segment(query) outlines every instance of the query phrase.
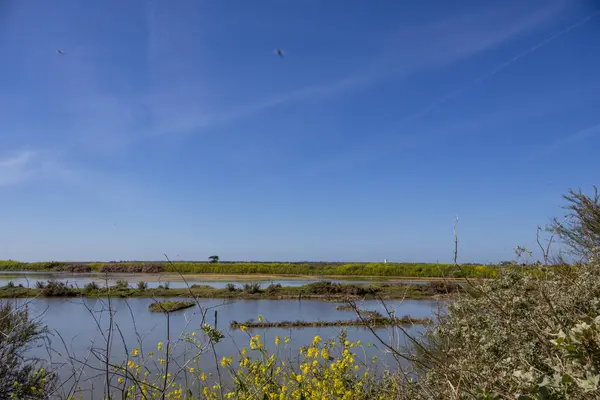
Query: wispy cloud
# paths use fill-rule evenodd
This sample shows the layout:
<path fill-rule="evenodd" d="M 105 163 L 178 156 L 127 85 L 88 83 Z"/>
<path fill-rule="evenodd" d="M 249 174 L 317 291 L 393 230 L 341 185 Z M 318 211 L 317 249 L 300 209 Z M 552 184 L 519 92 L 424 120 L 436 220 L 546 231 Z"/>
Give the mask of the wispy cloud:
<path fill-rule="evenodd" d="M 139 209 L 139 205 L 143 203 L 147 205 L 159 202 L 159 193 L 151 192 L 126 173 L 98 171 L 84 168 L 76 164 L 65 163 L 59 153 L 45 150 L 20 150 L 0 155 L 0 190 L 31 183 L 42 180 L 64 188 L 100 199 L 105 203 L 130 210 Z"/>
<path fill-rule="evenodd" d="M 540 158 L 564 151 L 568 150 L 570 146 L 584 141 L 600 135 L 600 123 L 585 128 L 553 142 L 542 146 L 538 149 L 525 157 L 524 156 L 524 161 L 532 161 L 539 160 Z"/>
<path fill-rule="evenodd" d="M 340 79 L 319 82 L 282 93 L 257 92 L 252 96 L 256 99 L 236 104 L 235 89 L 230 89 L 223 101 L 214 101 L 215 91 L 222 89 L 202 80 L 202 73 L 177 75 L 173 73 L 172 65 L 184 64 L 185 56 L 163 57 L 171 41 L 161 37 L 161 31 L 171 33 L 165 23 L 152 13 L 150 20 L 157 30 L 148 32 L 147 64 L 143 73 L 149 75 L 148 84 L 133 91 L 128 85 L 128 76 L 120 72 L 106 57 L 110 52 L 107 48 L 75 47 L 63 57 L 55 57 L 42 73 L 53 78 L 43 90 L 45 96 L 36 100 L 53 110 L 52 132 L 44 132 L 45 136 L 54 135 L 57 141 L 73 150 L 83 148 L 90 151 L 110 153 L 121 150 L 127 151 L 140 141 L 153 136 L 196 133 L 216 125 L 229 124 L 286 104 L 342 95 L 390 79 L 405 79 L 415 74 L 443 67 L 485 51 L 549 20 L 564 6 L 565 1 L 552 1 L 537 9 L 519 10 L 488 8 L 433 20 L 421 26 L 408 26 L 390 35 L 390 39 L 383 42 L 378 56 L 340 71 Z M 32 123 L 23 118 L 32 111 L 28 109 L 13 118 L 22 130 L 30 129 Z M 32 93 L 22 93 L 22 103 L 30 104 L 24 100 L 32 97 Z M 4 121 L 10 121 L 10 106 L 3 116 Z M 185 37 L 183 30 L 174 25 L 173 29 Z M 169 71 L 168 77 L 163 78 L 164 71 Z M 30 109 L 42 108 L 37 104 Z M 45 47 L 52 47 L 49 40 Z M 15 171 L 12 180 L 18 175 Z"/>
<path fill-rule="evenodd" d="M 521 59 L 533 53 L 557 39 L 584 25 L 600 14 L 600 11 L 597 11 L 574 23 L 563 29 L 561 29 L 521 52 L 503 62 L 490 70 L 470 81 L 465 85 L 439 98 L 419 111 L 402 119 L 401 123 L 405 123 L 413 121 L 426 115 L 448 102 L 460 96 L 465 92 L 491 78 Z"/>
<path fill-rule="evenodd" d="M 0 156 L 0 187 L 18 184 L 40 175 L 44 171 L 45 165 L 45 157 L 44 152 L 29 150 L 22 150 Z"/>
<path fill-rule="evenodd" d="M 456 15 L 433 21 L 423 26 L 407 27 L 396 33 L 385 44 L 379 57 L 365 64 L 358 73 L 349 73 L 343 78 L 323 83 L 317 83 L 287 92 L 273 95 L 245 104 L 226 108 L 213 112 L 203 114 L 198 112 L 203 104 L 198 104 L 193 113 L 188 112 L 190 102 L 179 108 L 170 103 L 169 108 L 178 108 L 179 112 L 169 114 L 169 118 L 159 121 L 158 128 L 155 132 L 159 134 L 180 133 L 189 132 L 217 124 L 230 123 L 284 104 L 331 96 L 336 96 L 389 79 L 405 79 L 416 73 L 420 73 L 446 66 L 492 48 L 520 34 L 547 22 L 565 6 L 566 2 L 561 0 L 545 3 L 541 8 L 529 11 L 491 8 Z M 159 109 L 164 106 L 157 102 L 152 108 Z"/>

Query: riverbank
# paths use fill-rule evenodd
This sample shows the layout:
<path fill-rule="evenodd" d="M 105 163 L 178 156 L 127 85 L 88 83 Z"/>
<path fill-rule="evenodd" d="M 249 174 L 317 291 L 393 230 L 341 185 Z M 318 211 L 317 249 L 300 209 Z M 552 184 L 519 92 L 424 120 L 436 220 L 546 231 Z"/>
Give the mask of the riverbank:
<path fill-rule="evenodd" d="M 68 297 L 77 297 L 104 298 L 109 297 L 130 298 L 159 298 L 163 297 L 245 299 L 268 299 L 272 300 L 295 299 L 315 299 L 331 301 L 349 299 L 372 299 L 376 298 L 389 299 L 428 299 L 444 297 L 450 297 L 465 289 L 456 283 L 446 282 L 440 282 L 424 284 L 391 284 L 387 283 L 369 284 L 348 284 L 334 283 L 327 281 L 317 282 L 301 286 L 292 286 L 270 285 L 263 290 L 258 284 L 249 284 L 239 287 L 231 285 L 226 288 L 216 288 L 204 285 L 192 285 L 188 288 L 182 289 L 170 289 L 167 285 L 156 288 L 146 288 L 142 283 L 135 287 L 130 287 L 123 283 L 106 287 L 91 284 L 81 288 L 74 287 L 63 282 L 50 281 L 45 283 L 37 281 L 34 288 L 29 288 L 11 285 L 0 287 L 0 298 Z"/>
<path fill-rule="evenodd" d="M 161 274 L 165 273 L 178 274 L 261 276 L 315 276 L 409 278 L 493 278 L 497 276 L 500 268 L 519 268 L 517 267 L 503 267 L 484 265 L 464 265 L 459 268 L 454 265 L 446 264 L 392 263 L 280 263 L 226 262 L 217 263 L 195 262 L 116 262 L 108 263 L 86 262 L 81 263 L 65 262 L 42 262 L 28 263 L 9 260 L 0 262 L 0 271 L 62 272 L 75 273 L 94 273 Z"/>

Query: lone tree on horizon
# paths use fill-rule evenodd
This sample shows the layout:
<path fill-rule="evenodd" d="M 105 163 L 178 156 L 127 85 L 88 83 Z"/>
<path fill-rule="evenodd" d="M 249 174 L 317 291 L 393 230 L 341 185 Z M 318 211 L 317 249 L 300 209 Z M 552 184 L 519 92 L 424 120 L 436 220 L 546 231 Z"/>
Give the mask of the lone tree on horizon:
<path fill-rule="evenodd" d="M 211 263 L 218 263 L 219 261 L 219 256 L 217 255 L 213 255 L 209 257 L 208 257 Z"/>

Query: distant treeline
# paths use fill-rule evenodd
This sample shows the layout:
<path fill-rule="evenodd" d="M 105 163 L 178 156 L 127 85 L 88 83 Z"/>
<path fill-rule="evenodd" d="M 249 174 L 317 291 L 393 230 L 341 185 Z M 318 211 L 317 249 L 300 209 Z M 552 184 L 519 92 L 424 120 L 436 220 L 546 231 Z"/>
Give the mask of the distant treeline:
<path fill-rule="evenodd" d="M 104 263 L 92 262 L 81 263 L 63 262 L 38 262 L 28 263 L 9 260 L 0 262 L 0 270 L 9 271 L 67 272 L 78 273 L 172 273 L 195 274 L 254 274 L 336 276 L 366 276 L 432 278 L 466 278 L 470 277 L 483 278 L 495 278 L 501 269 L 507 269 L 530 270 L 526 267 L 517 266 L 464 265 L 460 267 L 454 265 L 444 264 L 396 263 L 263 263 L 237 262 L 228 263 L 188 262 L 108 262 Z"/>

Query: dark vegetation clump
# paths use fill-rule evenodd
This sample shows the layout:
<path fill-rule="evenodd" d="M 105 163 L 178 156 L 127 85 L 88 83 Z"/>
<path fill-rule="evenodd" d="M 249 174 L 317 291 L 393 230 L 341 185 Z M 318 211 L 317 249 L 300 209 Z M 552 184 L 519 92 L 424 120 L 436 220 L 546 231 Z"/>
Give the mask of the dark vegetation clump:
<path fill-rule="evenodd" d="M 215 290 L 212 286 L 204 284 L 192 284 L 190 287 L 190 288 L 197 289 L 214 290 Z"/>
<path fill-rule="evenodd" d="M 76 273 L 88 273 L 92 271 L 92 269 L 89 265 L 81 264 L 71 264 L 64 266 L 60 269 L 65 272 Z"/>
<path fill-rule="evenodd" d="M 267 293 L 272 294 L 279 292 L 282 287 L 282 285 L 278 283 L 276 284 L 272 283 L 267 286 L 266 291 Z"/>
<path fill-rule="evenodd" d="M 100 266 L 98 271 L 104 273 L 160 273 L 164 272 L 164 265 L 157 263 L 132 263 L 134 264 L 126 263 L 108 263 Z"/>
<path fill-rule="evenodd" d="M 147 289 L 148 287 L 148 286 L 147 282 L 143 281 L 139 281 L 137 285 L 138 290 L 140 290 L 142 291 Z"/>
<path fill-rule="evenodd" d="M 235 284 L 231 283 L 227 283 L 226 285 L 226 289 L 231 292 L 235 292 L 239 290 L 238 289 Z"/>
<path fill-rule="evenodd" d="M 77 296 L 77 291 L 71 286 L 69 286 L 66 282 L 62 282 L 51 280 L 50 279 L 41 291 L 41 295 L 48 297 L 72 297 Z"/>
<path fill-rule="evenodd" d="M 333 283 L 329 281 L 322 281 L 309 284 L 304 286 L 305 292 L 312 295 L 345 295 L 360 296 L 376 294 L 380 289 L 371 285 L 367 287 L 350 284 Z"/>
<path fill-rule="evenodd" d="M 433 281 L 435 282 L 430 282 L 425 285 L 420 285 L 422 288 L 424 294 L 429 295 L 437 295 L 437 294 L 441 295 L 446 294 L 456 293 L 461 289 L 461 285 L 455 282 L 447 281 Z"/>
<path fill-rule="evenodd" d="M 254 294 L 261 293 L 262 291 L 259 283 L 245 283 L 243 286 L 243 291 L 249 294 Z"/>
<path fill-rule="evenodd" d="M 42 281 L 36 281 L 35 286 L 36 289 L 43 289 L 45 287 L 45 283 Z"/>
<path fill-rule="evenodd" d="M 100 289 L 97 283 L 93 281 L 88 283 L 84 286 L 84 289 L 86 292 L 95 291 Z"/>
<path fill-rule="evenodd" d="M 116 282 L 116 286 L 114 286 L 118 289 L 127 289 L 128 287 L 128 281 L 126 280 L 117 280 Z"/>
<path fill-rule="evenodd" d="M 14 288 L 15 286 L 13 282 L 14 281 L 9 281 L 6 286 L 6 287 L 10 288 Z"/>

